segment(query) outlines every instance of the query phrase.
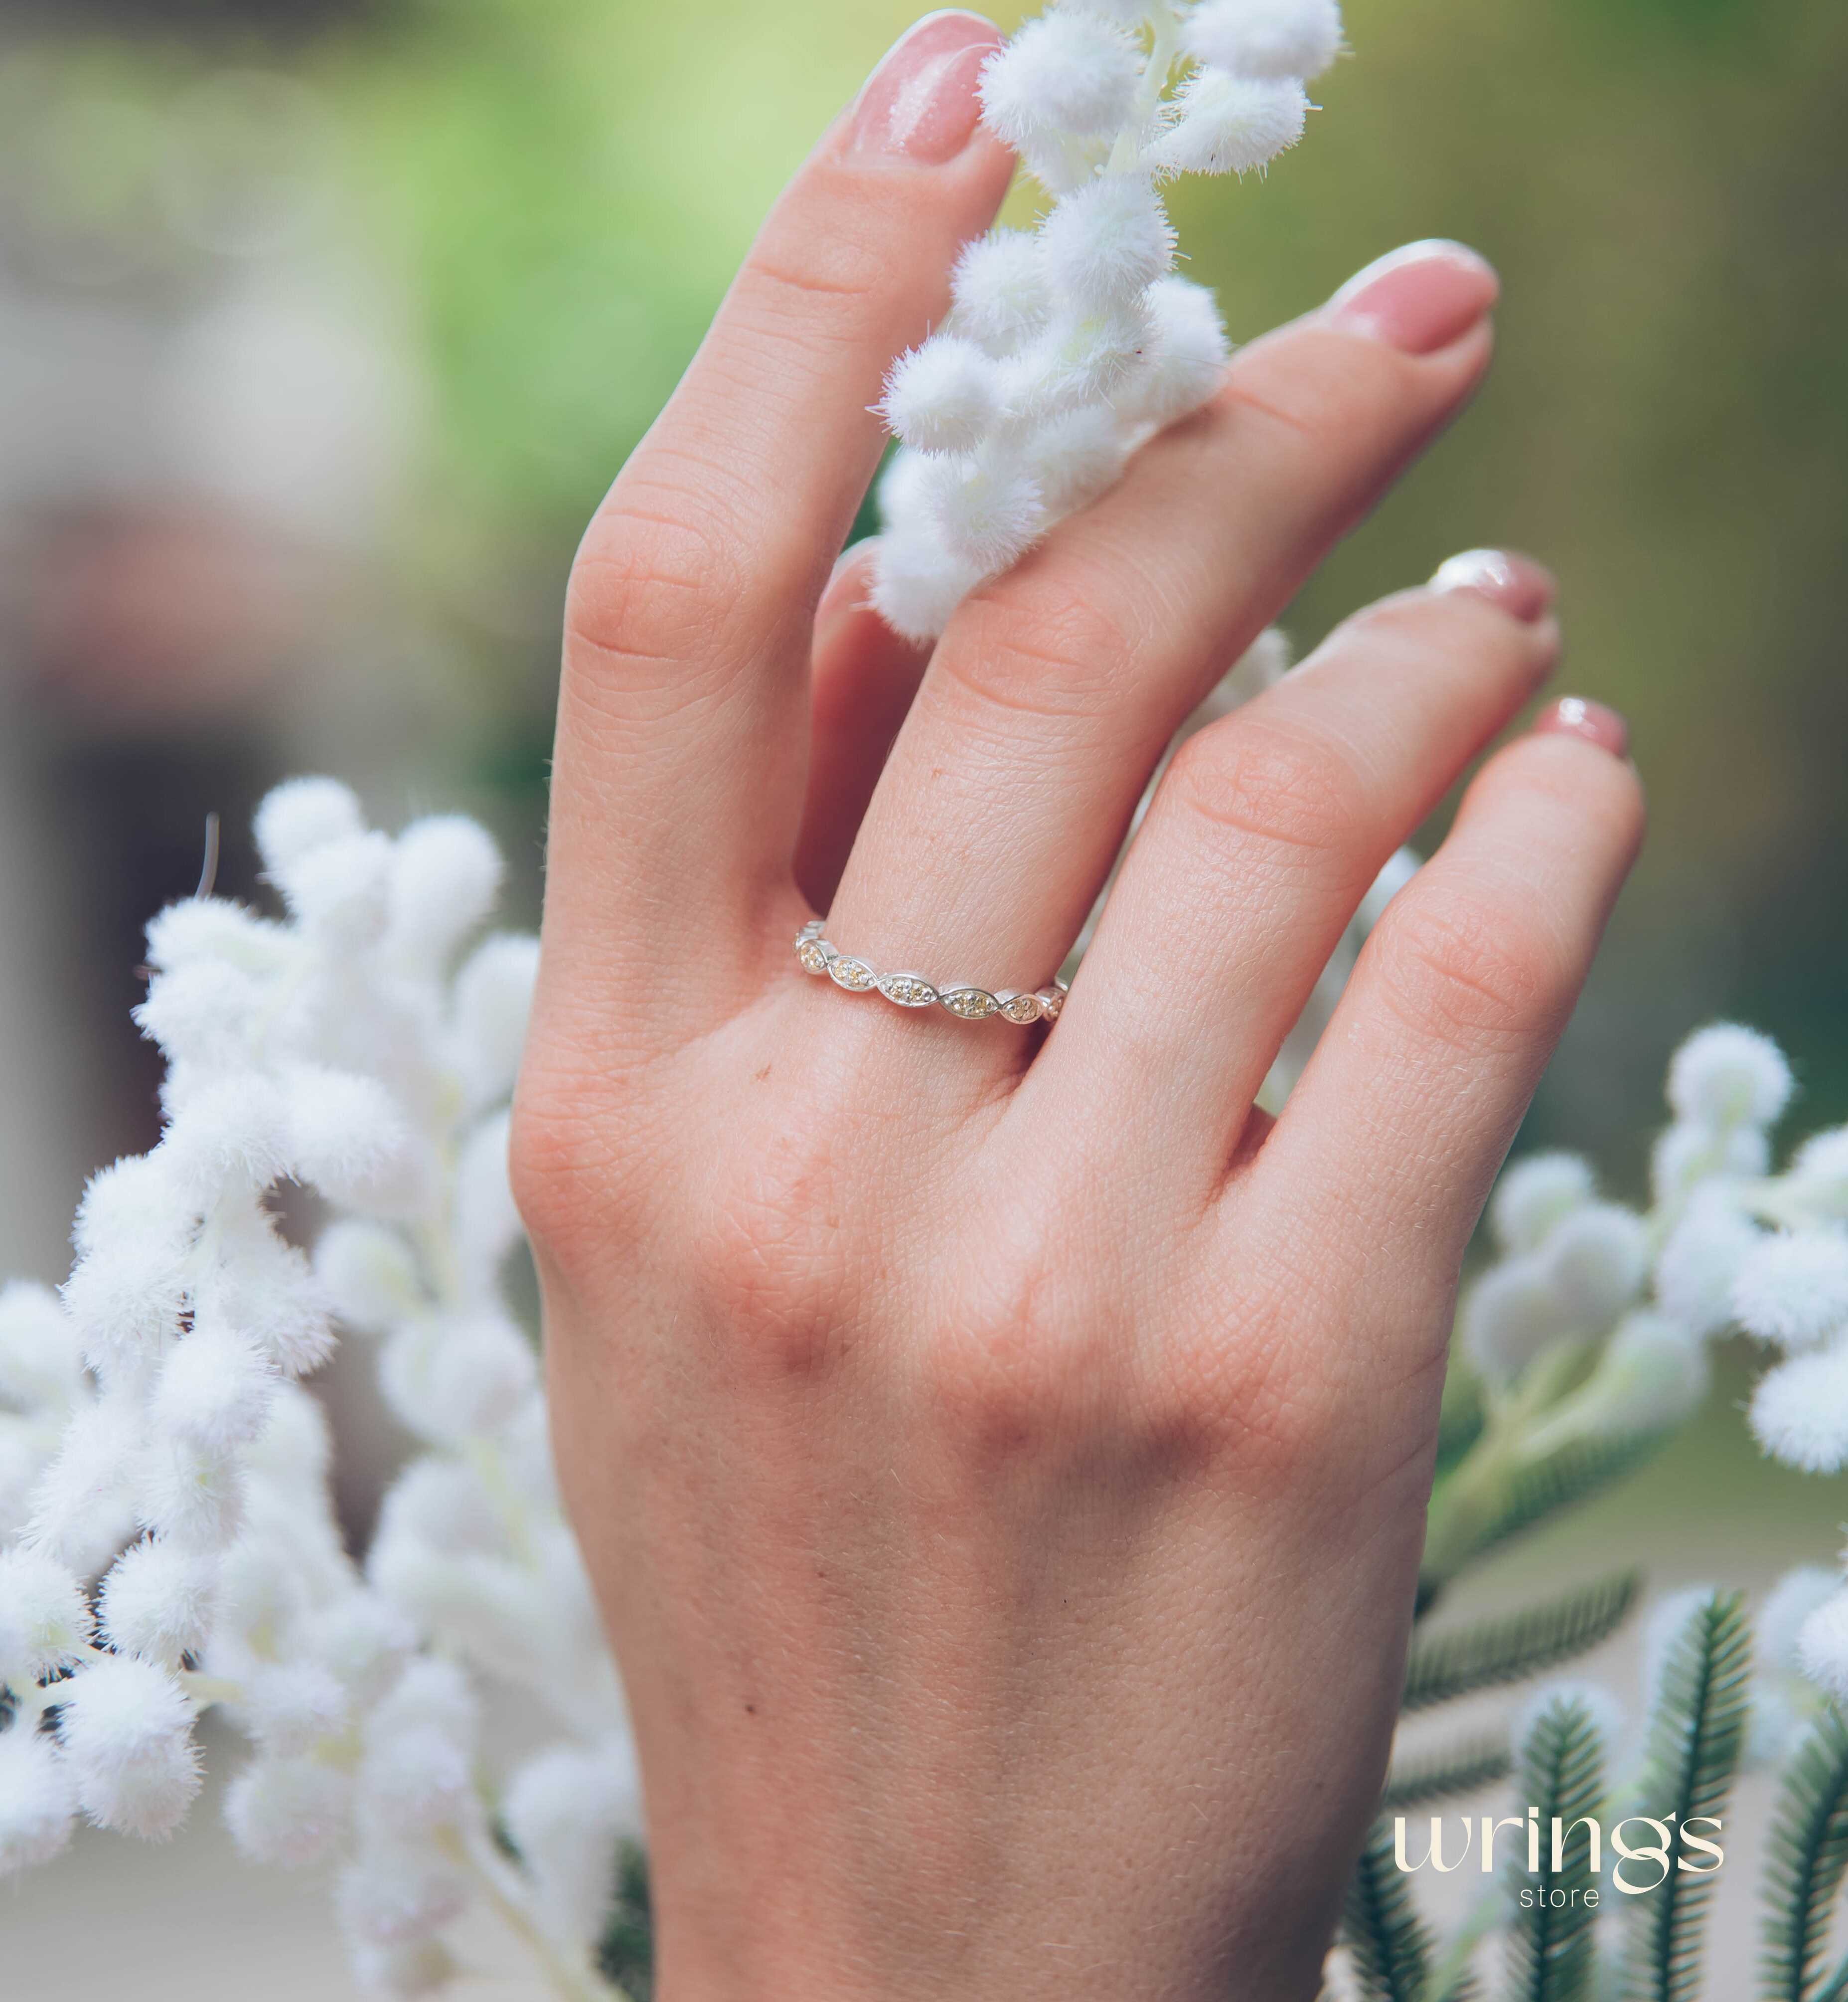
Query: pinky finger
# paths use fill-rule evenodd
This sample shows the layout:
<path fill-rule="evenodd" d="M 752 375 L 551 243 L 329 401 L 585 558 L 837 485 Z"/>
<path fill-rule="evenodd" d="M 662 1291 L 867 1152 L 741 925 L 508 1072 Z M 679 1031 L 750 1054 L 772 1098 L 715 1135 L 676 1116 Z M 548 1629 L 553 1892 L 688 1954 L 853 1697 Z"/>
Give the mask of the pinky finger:
<path fill-rule="evenodd" d="M 1403 1270 L 1414 1284 L 1454 1272 L 1494 1179 L 1578 999 L 1613 903 L 1638 852 L 1644 818 L 1641 786 L 1623 752 L 1621 721 L 1597 706 L 1567 700 L 1548 710 L 1536 730 L 1487 763 L 1468 792 L 1455 827 L 1437 854 L 1389 905 L 1308 1068 L 1259 1158 L 1233 1185 L 1243 1227 L 1273 1207 L 1325 1256 L 1351 1259 L 1356 1269 L 1340 1277 L 1363 1292 L 1384 1268 Z M 1379 1358 L 1389 1370 L 1419 1358 Z"/>
<path fill-rule="evenodd" d="M 841 563 L 817 610 L 811 672 L 811 760 L 807 793 L 795 857 L 795 880 L 815 910 L 827 912 L 889 752 L 918 690 L 930 651 L 900 638 L 871 607 L 870 589 L 876 542 L 859 544 Z"/>

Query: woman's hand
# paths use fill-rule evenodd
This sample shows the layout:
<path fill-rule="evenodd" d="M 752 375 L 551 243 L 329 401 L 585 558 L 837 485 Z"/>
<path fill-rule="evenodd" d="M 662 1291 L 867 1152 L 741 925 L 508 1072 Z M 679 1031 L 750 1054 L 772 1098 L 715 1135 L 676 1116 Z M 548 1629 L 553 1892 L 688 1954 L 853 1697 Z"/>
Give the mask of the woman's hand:
<path fill-rule="evenodd" d="M 1145 780 L 1183 717 L 1476 385 L 1490 357 L 1493 275 L 1451 246 L 1405 252 L 1238 358 L 1215 403 L 1144 451 L 1121 485 L 964 606 L 927 662 L 868 612 L 863 560 L 827 579 L 879 454 L 881 372 L 942 313 L 955 250 L 990 223 L 1012 162 L 976 124 L 975 78 L 995 31 L 961 13 L 933 16 L 899 47 L 779 204 L 685 381 L 591 527 L 570 588 L 540 999 L 518 1108 L 514 1169 L 543 1274 L 559 1463 L 629 1689 L 650 1806 L 663 2002 L 1309 1997 L 1347 1869 L 1376 1797 L 1396 1706 L 1459 1259 L 1487 1188 L 1575 996 L 1640 834 L 1641 800 L 1611 719 L 1571 707 L 1487 762 L 1440 853 L 1391 905 L 1280 1123 L 1254 1111 L 1254 1093 L 1376 871 L 1546 679 L 1558 644 L 1544 575 L 1517 560 L 1467 563 L 1356 618 L 1267 696 L 1193 738 L 1169 773 L 1056 1029 L 961 1023 L 804 977 L 791 941 L 817 905 L 835 942 L 877 964 L 1030 989 L 1052 975 L 1107 871 Z"/>

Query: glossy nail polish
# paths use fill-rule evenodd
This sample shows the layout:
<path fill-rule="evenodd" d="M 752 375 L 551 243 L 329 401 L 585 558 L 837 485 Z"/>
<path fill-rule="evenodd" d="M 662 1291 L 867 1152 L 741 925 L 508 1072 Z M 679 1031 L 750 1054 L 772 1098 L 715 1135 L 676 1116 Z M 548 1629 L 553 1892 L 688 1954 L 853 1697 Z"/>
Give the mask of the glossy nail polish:
<path fill-rule="evenodd" d="M 854 152 L 903 158 L 924 165 L 944 164 L 960 152 L 974 134 L 981 115 L 978 87 L 982 68 L 1002 39 L 994 25 L 975 13 L 954 10 L 931 14 L 916 23 L 889 52 L 863 89 L 854 111 L 851 146 Z"/>
<path fill-rule="evenodd" d="M 1627 725 L 1623 716 L 1603 704 L 1583 698 L 1566 696 L 1544 710 L 1532 726 L 1534 734 L 1566 734 L 1581 738 L 1620 759 L 1627 755 L 1629 739 Z"/>
<path fill-rule="evenodd" d="M 1499 281 L 1491 267 L 1467 246 L 1441 239 L 1405 246 L 1360 272 L 1337 293 L 1325 311 L 1328 323 L 1374 338 L 1409 354 L 1434 354 L 1466 335 L 1487 315 L 1499 297 Z"/>
<path fill-rule="evenodd" d="M 1478 549 L 1463 553 L 1448 560 L 1433 576 L 1429 588 L 1438 593 L 1477 595 L 1494 604 L 1524 623 L 1536 623 L 1551 610 L 1557 596 L 1557 584 L 1551 573 L 1531 559 L 1514 552 L 1495 549 Z"/>

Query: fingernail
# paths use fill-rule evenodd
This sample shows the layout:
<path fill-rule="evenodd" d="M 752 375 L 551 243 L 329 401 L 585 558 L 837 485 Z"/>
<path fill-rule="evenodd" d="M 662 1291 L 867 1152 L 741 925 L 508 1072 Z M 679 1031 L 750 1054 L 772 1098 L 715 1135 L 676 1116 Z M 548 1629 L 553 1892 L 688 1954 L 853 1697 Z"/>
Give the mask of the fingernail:
<path fill-rule="evenodd" d="M 862 91 L 853 123 L 852 149 L 856 152 L 903 157 L 922 164 L 943 164 L 960 152 L 974 133 L 981 113 L 977 85 L 983 65 L 1002 40 L 994 24 L 972 12 L 952 9 L 929 15 L 913 26 L 887 55 Z"/>
<path fill-rule="evenodd" d="M 1370 337 L 1412 355 L 1431 354 L 1448 346 L 1473 328 L 1491 310 L 1499 295 L 1499 281 L 1491 265 L 1466 246 L 1443 239 L 1409 245 L 1381 259 L 1358 274 L 1335 295 L 1326 312 L 1331 323 Z"/>
<path fill-rule="evenodd" d="M 1456 555 L 1443 563 L 1432 577 L 1429 588 L 1438 593 L 1473 595 L 1487 599 L 1524 623 L 1537 623 L 1552 608 L 1557 595 L 1556 580 L 1544 567 L 1517 553 L 1494 549 L 1477 549 Z"/>
<path fill-rule="evenodd" d="M 1567 696 L 1544 710 L 1532 726 L 1534 734 L 1554 734 L 1578 737 L 1621 759 L 1627 755 L 1629 740 L 1627 725 L 1623 716 L 1605 705 L 1585 699 Z"/>

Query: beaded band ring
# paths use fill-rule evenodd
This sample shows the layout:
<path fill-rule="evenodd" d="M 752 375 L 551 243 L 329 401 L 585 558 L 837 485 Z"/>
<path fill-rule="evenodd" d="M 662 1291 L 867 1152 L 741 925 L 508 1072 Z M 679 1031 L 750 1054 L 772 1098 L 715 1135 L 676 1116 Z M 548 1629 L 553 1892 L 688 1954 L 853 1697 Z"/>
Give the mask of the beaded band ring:
<path fill-rule="evenodd" d="M 879 992 L 897 1006 L 915 1009 L 938 1006 L 960 1020 L 974 1021 L 999 1017 L 1020 1026 L 1058 1020 L 1069 989 L 1058 980 L 1039 991 L 989 990 L 964 982 L 940 987 L 915 972 L 880 974 L 864 959 L 842 953 L 823 936 L 824 920 L 814 919 L 804 925 L 796 937 L 794 951 L 799 964 L 811 975 L 825 976 L 848 993 Z"/>

